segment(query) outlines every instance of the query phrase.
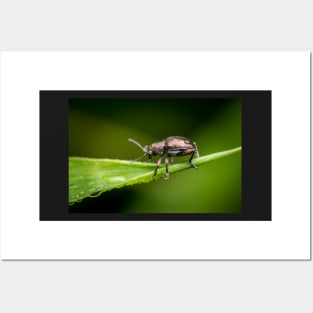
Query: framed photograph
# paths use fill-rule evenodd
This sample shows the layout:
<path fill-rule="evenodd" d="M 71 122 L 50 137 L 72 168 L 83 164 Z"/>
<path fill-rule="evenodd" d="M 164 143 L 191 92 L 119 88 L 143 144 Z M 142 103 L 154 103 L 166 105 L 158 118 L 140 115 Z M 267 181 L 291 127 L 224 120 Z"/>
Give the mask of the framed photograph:
<path fill-rule="evenodd" d="M 40 98 L 40 220 L 271 220 L 271 91 L 61 91 L 40 91 Z M 176 159 L 185 171 L 176 175 L 175 168 Z M 53 201 L 49 195 L 51 189 L 57 190 Z M 51 158 L 60 161 L 56 168 Z M 132 161 L 139 153 L 138 164 Z M 137 140 L 148 143 L 143 146 Z M 56 118 L 59 124 L 53 123 Z"/>
<path fill-rule="evenodd" d="M 306 52 L 171 53 L 137 52 L 124 53 L 50 52 L 1 53 L 1 145 L 2 155 L 1 174 L 2 178 L 1 217 L 1 258 L 6 259 L 115 259 L 192 260 L 307 260 L 311 258 L 310 237 L 310 54 Z"/>

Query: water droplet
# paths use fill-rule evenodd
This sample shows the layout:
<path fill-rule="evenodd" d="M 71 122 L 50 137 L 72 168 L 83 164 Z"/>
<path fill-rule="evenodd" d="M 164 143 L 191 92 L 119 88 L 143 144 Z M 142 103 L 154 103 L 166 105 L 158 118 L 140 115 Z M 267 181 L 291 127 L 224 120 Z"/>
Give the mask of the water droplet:
<path fill-rule="evenodd" d="M 106 178 L 106 179 L 108 182 L 113 183 L 124 182 L 126 179 L 124 177 L 120 176 L 113 176 L 115 177 Z"/>

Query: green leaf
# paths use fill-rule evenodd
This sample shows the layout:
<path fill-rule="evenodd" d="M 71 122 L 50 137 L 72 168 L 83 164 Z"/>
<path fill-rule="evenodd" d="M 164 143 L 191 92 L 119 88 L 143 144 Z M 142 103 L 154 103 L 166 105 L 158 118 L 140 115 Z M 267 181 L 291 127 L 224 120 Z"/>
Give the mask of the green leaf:
<path fill-rule="evenodd" d="M 127 160 L 107 159 L 98 159 L 78 157 L 69 157 L 69 205 L 88 197 L 94 197 L 98 196 L 102 193 L 113 189 L 135 184 L 151 182 L 165 176 L 165 165 L 160 167 L 157 174 L 154 178 L 152 176 L 156 166 L 156 163 L 138 162 L 132 162 Z M 209 162 L 232 154 L 241 151 L 241 146 L 233 149 L 212 154 L 193 159 L 193 163 L 197 166 L 199 166 Z M 185 163 L 171 164 L 169 168 L 170 175 L 188 169 L 192 169 L 189 162 L 183 162 Z"/>

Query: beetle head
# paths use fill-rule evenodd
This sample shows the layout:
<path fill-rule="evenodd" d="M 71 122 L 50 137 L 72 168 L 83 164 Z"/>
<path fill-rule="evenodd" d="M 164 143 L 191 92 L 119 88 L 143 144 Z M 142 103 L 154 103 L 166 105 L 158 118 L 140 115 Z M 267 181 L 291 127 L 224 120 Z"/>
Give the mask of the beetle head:
<path fill-rule="evenodd" d="M 141 159 L 147 155 L 150 157 L 149 149 L 149 145 L 148 147 L 147 145 L 143 147 L 142 145 L 133 139 L 131 138 L 130 138 L 127 140 L 135 144 L 143 150 L 144 154 L 138 158 L 134 159 L 132 162 L 136 161 Z"/>

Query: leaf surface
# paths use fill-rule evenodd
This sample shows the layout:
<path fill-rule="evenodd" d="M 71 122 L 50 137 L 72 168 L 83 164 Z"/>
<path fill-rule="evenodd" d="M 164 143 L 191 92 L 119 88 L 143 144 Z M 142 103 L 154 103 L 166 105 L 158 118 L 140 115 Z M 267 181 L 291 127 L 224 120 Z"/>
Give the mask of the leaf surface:
<path fill-rule="evenodd" d="M 125 186 L 142 183 L 148 183 L 165 176 L 165 166 L 161 165 L 155 177 L 152 177 L 156 164 L 149 162 L 132 162 L 127 160 L 107 159 L 98 159 L 79 157 L 69 157 L 69 205 L 88 197 L 95 197 L 100 195 L 101 193 L 109 191 L 115 188 L 121 188 Z M 241 146 L 230 150 L 215 153 L 193 159 L 193 163 L 198 167 L 212 161 L 241 151 Z M 169 169 L 170 176 L 178 172 L 192 168 L 188 161 L 183 163 L 170 164 Z"/>

